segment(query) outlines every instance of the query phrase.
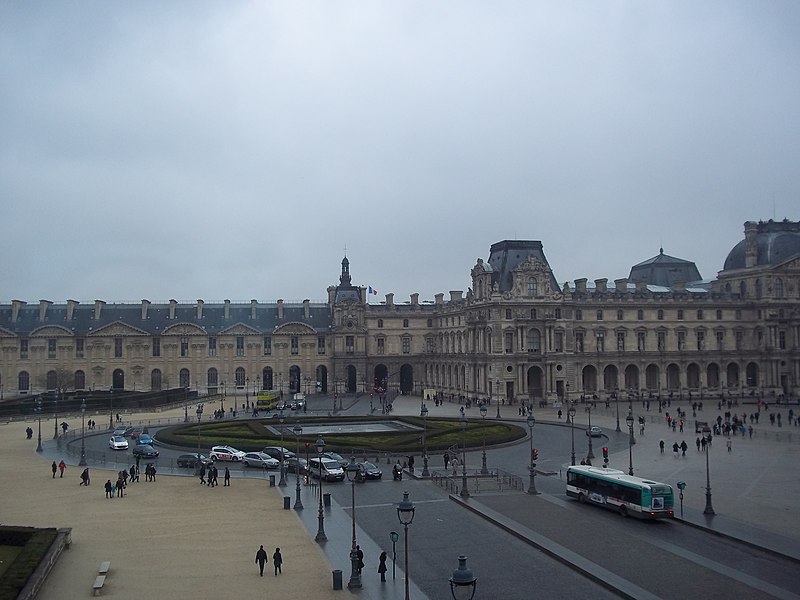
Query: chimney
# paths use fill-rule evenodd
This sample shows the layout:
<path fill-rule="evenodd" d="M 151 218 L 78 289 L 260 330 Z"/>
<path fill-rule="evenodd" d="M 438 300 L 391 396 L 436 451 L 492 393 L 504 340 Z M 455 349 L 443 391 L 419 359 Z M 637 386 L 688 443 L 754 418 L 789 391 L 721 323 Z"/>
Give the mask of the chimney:
<path fill-rule="evenodd" d="M 443 300 L 444 294 L 442 293 L 438 293 L 434 295 L 435 300 L 435 304 L 438 305 L 443 305 Z"/>
<path fill-rule="evenodd" d="M 145 321 L 148 317 L 148 312 L 150 304 L 151 304 L 149 300 L 145 299 L 142 299 L 141 304 L 141 319 Z"/>
<path fill-rule="evenodd" d="M 304 317 L 305 319 L 309 319 L 311 315 L 310 314 L 310 300 L 308 299 L 304 299 L 303 302 L 304 313 Z"/>
<path fill-rule="evenodd" d="M 227 320 L 230 318 L 230 300 L 225 298 L 224 303 L 224 319 Z"/>
<path fill-rule="evenodd" d="M 676 280 L 673 284 L 672 289 L 673 287 L 673 291 L 685 291 L 686 289 L 686 282 L 684 281 Z"/>
<path fill-rule="evenodd" d="M 99 320 L 101 316 L 102 307 L 106 304 L 104 301 L 95 299 L 94 314 L 94 320 Z"/>
<path fill-rule="evenodd" d="M 628 278 L 615 279 L 615 287 L 616 291 L 622 293 L 627 292 L 627 288 Z"/>
<path fill-rule="evenodd" d="M 587 278 L 581 278 L 574 280 L 575 286 L 576 291 L 580 293 L 586 293 L 586 290 Z"/>
<path fill-rule="evenodd" d="M 386 301 L 386 306 L 390 307 L 394 305 L 393 300 L 394 294 L 392 293 L 388 293 L 385 295 Z"/>
<path fill-rule="evenodd" d="M 12 300 L 12 324 L 18 320 L 19 316 L 20 309 L 27 304 L 25 301 L 16 300 Z"/>
<path fill-rule="evenodd" d="M 595 284 L 596 291 L 599 292 L 606 292 L 607 290 L 607 278 L 602 278 L 594 280 Z"/>
<path fill-rule="evenodd" d="M 198 320 L 202 320 L 203 316 L 203 312 L 204 302 L 201 298 L 197 300 L 196 313 L 196 319 Z"/>
<path fill-rule="evenodd" d="M 39 322 L 45 322 L 46 313 L 48 308 L 53 302 L 46 300 L 40 300 L 39 307 Z"/>
<path fill-rule="evenodd" d="M 282 299 L 278 299 L 277 302 L 277 317 L 282 320 L 284 317 L 284 300 Z"/>
<path fill-rule="evenodd" d="M 462 298 L 463 291 L 460 290 L 456 291 L 452 291 L 451 289 L 450 294 L 450 301 L 454 303 L 459 302 L 463 299 Z"/>
<path fill-rule="evenodd" d="M 169 301 L 169 316 L 168 318 L 173 321 L 176 317 L 176 308 L 177 302 L 174 298 Z"/>
<path fill-rule="evenodd" d="M 72 300 L 67 300 L 67 307 L 66 320 L 69 321 L 73 320 L 74 316 L 74 311 L 79 302 Z"/>
<path fill-rule="evenodd" d="M 745 267 L 750 268 L 757 265 L 758 255 L 757 239 L 758 225 L 756 222 L 749 221 L 744 223 L 745 231 Z"/>
<path fill-rule="evenodd" d="M 256 320 L 257 316 L 256 317 L 257 301 L 256 299 L 251 299 L 251 314 L 250 316 L 251 320 Z"/>
<path fill-rule="evenodd" d="M 414 293 L 410 295 L 411 304 L 416 307 L 419 303 L 419 295 L 418 293 Z"/>
<path fill-rule="evenodd" d="M 639 292 L 647 292 L 648 290 L 647 285 L 648 285 L 646 281 L 644 280 L 640 280 L 636 281 L 636 291 Z"/>

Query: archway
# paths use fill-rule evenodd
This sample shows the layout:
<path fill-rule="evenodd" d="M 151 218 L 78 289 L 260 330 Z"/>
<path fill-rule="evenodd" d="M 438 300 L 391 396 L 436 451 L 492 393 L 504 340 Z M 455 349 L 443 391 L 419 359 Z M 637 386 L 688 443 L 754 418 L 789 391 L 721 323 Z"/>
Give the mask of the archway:
<path fill-rule="evenodd" d="M 413 367 L 408 364 L 403 364 L 400 369 L 400 390 L 401 394 L 407 394 L 413 392 L 414 383 L 413 372 Z"/>
<path fill-rule="evenodd" d="M 695 363 L 690 363 L 687 368 L 687 387 L 692 390 L 698 390 L 700 387 L 700 370 L 699 366 Z"/>
<path fill-rule="evenodd" d="M 654 364 L 649 364 L 646 368 L 645 372 L 646 386 L 649 391 L 654 392 L 660 392 L 660 370 L 658 366 Z"/>
<path fill-rule="evenodd" d="M 322 393 L 327 393 L 328 389 L 327 381 L 328 377 L 327 368 L 325 365 L 319 365 L 316 369 L 315 373 L 316 381 L 316 388 L 317 392 Z"/>
<path fill-rule="evenodd" d="M 300 376 L 301 372 L 299 366 L 295 365 L 292 365 L 289 370 L 289 392 L 292 394 L 300 392 Z"/>
<path fill-rule="evenodd" d="M 726 372 L 726 387 L 731 388 L 739 388 L 739 367 L 737 363 L 732 362 L 727 365 Z"/>
<path fill-rule="evenodd" d="M 386 390 L 387 383 L 388 379 L 388 368 L 383 364 L 379 364 L 374 367 L 373 376 L 373 389 L 379 393 Z"/>
<path fill-rule="evenodd" d="M 759 369 L 757 364 L 753 362 L 747 363 L 745 374 L 746 372 L 746 385 L 749 387 L 757 387 L 759 384 Z"/>
<path fill-rule="evenodd" d="M 625 381 L 624 385 L 626 390 L 639 390 L 640 386 L 639 381 L 639 370 L 637 366 L 633 365 L 628 365 L 625 369 L 624 373 Z"/>
<path fill-rule="evenodd" d="M 667 366 L 666 377 L 667 375 L 667 389 L 670 391 L 679 391 L 680 387 L 680 371 L 679 367 L 674 363 L 672 363 Z"/>
<path fill-rule="evenodd" d="M 124 389 L 124 384 L 125 380 L 124 371 L 121 369 L 114 369 L 112 376 L 112 389 L 116 390 L 120 390 Z"/>
<path fill-rule="evenodd" d="M 612 392 L 618 388 L 618 371 L 616 366 L 612 365 L 609 365 L 604 368 L 603 374 L 604 390 L 608 393 Z"/>
<path fill-rule="evenodd" d="M 346 369 L 346 393 L 355 393 L 357 388 L 356 389 L 357 379 L 357 371 L 354 365 L 348 365 Z"/>
<path fill-rule="evenodd" d="M 714 389 L 718 389 L 720 385 L 720 371 L 719 366 L 715 363 L 711 363 L 707 366 L 706 377 L 706 383 L 708 388 Z"/>
<path fill-rule="evenodd" d="M 526 380 L 528 392 L 528 396 L 531 402 L 536 398 L 542 398 L 544 393 L 543 386 L 543 373 L 540 367 L 534 366 L 529 368 L 526 375 Z"/>
<path fill-rule="evenodd" d="M 582 371 L 582 393 L 592 393 L 597 391 L 597 369 L 592 365 L 586 365 Z"/>

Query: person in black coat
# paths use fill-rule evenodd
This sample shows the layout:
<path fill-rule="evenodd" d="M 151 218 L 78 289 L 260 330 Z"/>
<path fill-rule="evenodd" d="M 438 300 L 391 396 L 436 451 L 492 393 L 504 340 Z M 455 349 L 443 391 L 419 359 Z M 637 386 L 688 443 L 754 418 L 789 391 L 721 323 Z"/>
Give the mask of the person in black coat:
<path fill-rule="evenodd" d="M 263 576 L 264 567 L 268 559 L 267 553 L 264 548 L 262 544 L 256 554 L 255 561 L 259 566 L 260 572 L 260 576 L 264 577 Z"/>

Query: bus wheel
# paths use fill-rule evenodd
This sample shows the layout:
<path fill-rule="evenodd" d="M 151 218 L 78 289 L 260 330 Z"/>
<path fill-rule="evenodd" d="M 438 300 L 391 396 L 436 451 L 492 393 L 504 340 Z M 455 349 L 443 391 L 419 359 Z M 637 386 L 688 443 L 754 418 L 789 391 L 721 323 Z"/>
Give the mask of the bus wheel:
<path fill-rule="evenodd" d="M 578 498 L 579 503 L 583 504 L 586 501 L 583 493 L 579 493 Z"/>
<path fill-rule="evenodd" d="M 627 517 L 627 510 L 626 506 L 622 505 L 620 505 L 619 508 L 619 512 L 622 517 Z"/>

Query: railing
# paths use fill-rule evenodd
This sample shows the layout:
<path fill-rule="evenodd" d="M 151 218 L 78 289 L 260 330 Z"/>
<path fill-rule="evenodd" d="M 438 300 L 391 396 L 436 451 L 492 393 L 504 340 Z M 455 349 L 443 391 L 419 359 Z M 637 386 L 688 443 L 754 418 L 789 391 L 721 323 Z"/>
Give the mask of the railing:
<path fill-rule="evenodd" d="M 506 491 L 524 491 L 524 482 L 521 477 L 500 469 L 494 469 L 488 474 L 483 474 L 478 470 L 467 470 L 466 485 L 470 494 L 491 493 Z M 452 494 L 460 494 L 465 478 L 460 468 L 458 473 L 454 474 L 450 471 L 441 471 L 435 470 L 431 471 L 431 480 L 436 484 L 445 489 Z"/>

